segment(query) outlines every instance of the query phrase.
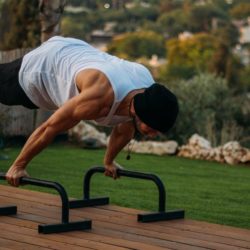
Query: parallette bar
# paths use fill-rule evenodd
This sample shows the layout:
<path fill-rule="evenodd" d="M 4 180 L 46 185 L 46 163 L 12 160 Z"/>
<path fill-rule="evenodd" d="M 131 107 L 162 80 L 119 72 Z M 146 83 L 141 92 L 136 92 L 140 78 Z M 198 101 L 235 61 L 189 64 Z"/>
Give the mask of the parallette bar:
<path fill-rule="evenodd" d="M 158 189 L 158 195 L 159 199 L 158 206 L 158 212 L 154 212 L 146 214 L 138 214 L 138 221 L 143 222 L 148 222 L 164 220 L 168 220 L 179 219 L 184 218 L 185 213 L 184 210 L 166 211 L 165 212 L 166 194 L 165 187 L 163 183 L 159 177 L 153 174 L 130 171 L 122 169 L 118 169 L 117 172 L 118 175 L 132 178 L 148 180 L 153 181 L 156 185 Z M 96 173 L 104 173 L 106 168 L 97 166 L 98 167 L 93 167 L 89 169 L 86 173 L 84 177 L 83 184 L 83 199 L 78 200 L 70 201 L 70 208 L 78 208 L 90 206 L 93 206 L 109 204 L 109 197 L 95 198 L 90 198 L 90 187 L 91 177 Z"/>
<path fill-rule="evenodd" d="M 50 181 L 32 178 L 22 177 L 24 178 L 20 178 L 20 184 L 27 184 L 35 186 L 39 186 L 54 189 L 58 192 L 61 198 L 62 204 L 62 206 L 61 223 L 55 224 L 38 225 L 38 232 L 41 233 L 45 233 L 47 234 L 51 233 L 68 232 L 66 231 L 80 230 L 91 229 L 91 221 L 89 220 L 79 221 L 73 222 L 69 222 L 69 201 L 68 196 L 63 186 L 59 183 Z M 1 209 L 3 213 L 9 213 L 8 211 L 16 212 L 14 207 L 2 207 L 2 209 Z M 0 173 L 0 180 L 6 180 L 6 177 L 4 173 Z"/>

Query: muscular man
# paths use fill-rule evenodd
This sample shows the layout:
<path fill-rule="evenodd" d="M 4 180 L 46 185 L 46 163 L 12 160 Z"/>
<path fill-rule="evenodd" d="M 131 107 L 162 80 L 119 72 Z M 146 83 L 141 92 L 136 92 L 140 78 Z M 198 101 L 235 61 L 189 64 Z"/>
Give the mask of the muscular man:
<path fill-rule="evenodd" d="M 23 57 L 11 63 L 0 65 L 0 102 L 7 105 L 22 105 L 31 109 L 40 108 L 50 110 L 56 110 L 52 116 L 32 133 L 15 161 L 7 172 L 7 181 L 14 186 L 18 186 L 20 177 L 27 176 L 26 167 L 33 157 L 40 153 L 53 140 L 56 135 L 73 127 L 81 120 L 94 120 L 101 125 L 113 127 L 109 143 L 104 157 L 105 175 L 117 178 L 117 167 L 114 159 L 121 150 L 133 137 L 136 130 L 143 134 L 153 137 L 160 132 L 166 133 L 173 125 L 176 119 L 178 111 L 178 104 L 175 95 L 162 85 L 155 83 L 150 73 L 143 65 L 127 61 L 97 50 L 86 42 L 75 39 L 56 36 L 51 38 L 40 46 Z"/>

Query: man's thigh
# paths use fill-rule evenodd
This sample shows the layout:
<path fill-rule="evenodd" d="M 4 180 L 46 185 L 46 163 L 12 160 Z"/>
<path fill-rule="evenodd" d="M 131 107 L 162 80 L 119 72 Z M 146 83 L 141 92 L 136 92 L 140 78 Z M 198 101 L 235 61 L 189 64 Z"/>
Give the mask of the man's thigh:
<path fill-rule="evenodd" d="M 30 100 L 26 95 L 19 83 L 18 75 L 19 73 L 20 67 L 21 69 L 22 58 L 20 58 L 12 62 L 3 64 L 0 64 L 0 102 L 6 105 L 21 105 L 31 109 L 37 108 Z"/>

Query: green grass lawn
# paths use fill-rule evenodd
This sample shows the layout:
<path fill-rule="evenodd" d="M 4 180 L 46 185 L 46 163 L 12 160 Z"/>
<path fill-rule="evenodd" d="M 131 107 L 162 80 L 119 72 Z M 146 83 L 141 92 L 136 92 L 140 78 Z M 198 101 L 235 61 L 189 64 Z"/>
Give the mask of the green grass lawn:
<path fill-rule="evenodd" d="M 232 166 L 210 162 L 165 156 L 161 157 L 152 155 L 132 154 L 132 160 L 126 161 L 126 153 L 122 152 L 116 160 L 127 169 L 157 174 L 164 182 L 167 192 L 167 209 L 183 208 L 186 212 L 186 218 L 206 221 L 250 229 L 250 166 Z M 102 158 L 104 154 L 104 150 L 84 150 L 74 146 L 64 145 L 53 145 L 48 148 L 38 156 L 29 164 L 28 169 L 29 174 L 35 178 L 45 179 L 59 182 L 65 187 L 70 197 L 80 198 L 82 195 L 82 178 L 87 169 L 94 165 L 102 165 Z M 123 206 L 156 211 L 158 207 L 158 192 L 155 184 L 149 181 L 132 179 L 125 177 L 115 181 L 111 178 L 105 177 L 101 174 L 97 174 L 93 177 L 91 191 L 92 196 L 110 196 L 111 203 Z M 19 152 L 21 148 L 8 148 L 3 152 L 10 157 L 10 160 L 0 161 L 0 171 L 5 172 L 13 161 Z M 41 190 L 35 187 L 27 186 L 23 188 L 35 189 Z M 41 191 L 51 192 L 48 188 Z"/>

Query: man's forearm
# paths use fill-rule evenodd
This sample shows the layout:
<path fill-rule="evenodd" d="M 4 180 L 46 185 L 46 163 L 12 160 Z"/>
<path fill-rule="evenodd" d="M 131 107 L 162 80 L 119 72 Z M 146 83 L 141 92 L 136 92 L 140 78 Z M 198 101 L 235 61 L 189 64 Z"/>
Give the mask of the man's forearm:
<path fill-rule="evenodd" d="M 130 128 L 132 127 L 130 126 L 126 126 L 122 127 L 115 127 L 112 132 L 110 138 L 109 142 L 104 159 L 104 164 L 107 165 L 112 164 L 115 158 L 118 154 L 128 143 L 133 137 L 134 133 L 134 130 Z"/>
<path fill-rule="evenodd" d="M 51 143 L 55 136 L 55 134 L 52 129 L 44 125 L 42 125 L 34 131 L 25 144 L 19 155 L 13 164 L 15 166 L 24 169 L 31 160 L 46 147 Z"/>

